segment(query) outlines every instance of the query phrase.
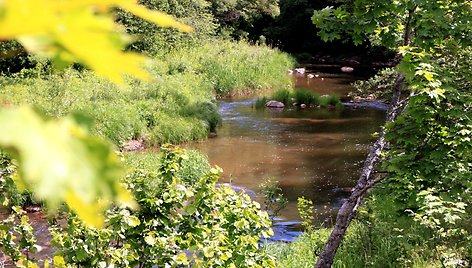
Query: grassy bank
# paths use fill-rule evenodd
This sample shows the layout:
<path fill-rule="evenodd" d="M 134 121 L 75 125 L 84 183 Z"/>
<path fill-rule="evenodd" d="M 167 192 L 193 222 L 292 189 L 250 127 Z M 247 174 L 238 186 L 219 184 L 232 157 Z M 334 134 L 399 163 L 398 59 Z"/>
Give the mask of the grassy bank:
<path fill-rule="evenodd" d="M 28 70 L 11 77 L 1 77 L 0 82 L 0 105 L 5 105 L 26 103 L 34 105 L 50 116 L 61 116 L 71 112 L 80 112 L 86 114 L 95 121 L 94 128 L 95 132 L 109 139 L 118 146 L 122 146 L 128 141 L 134 139 L 142 139 L 150 146 L 165 143 L 180 143 L 185 141 L 205 139 L 210 131 L 214 131 L 220 121 L 215 102 L 217 96 L 251 94 L 270 89 L 278 89 L 291 83 L 290 78 L 285 75 L 285 71 L 292 66 L 292 61 L 287 55 L 263 46 L 251 46 L 242 42 L 236 43 L 218 40 L 206 42 L 190 49 L 179 49 L 159 57 L 149 66 L 154 78 L 149 82 L 130 81 L 128 86 L 119 87 L 87 71 L 67 70 L 58 74 L 45 74 L 44 71 Z"/>
<path fill-rule="evenodd" d="M 440 237 L 434 232 L 415 221 L 409 215 L 396 211 L 394 203 L 385 192 L 377 192 L 374 196 L 370 197 L 369 204 L 360 211 L 357 218 L 349 228 L 340 248 L 334 260 L 333 267 L 345 268 L 368 267 L 469 267 L 472 256 L 472 245 L 469 237 L 464 237 L 459 234 L 448 237 Z M 265 251 L 275 256 L 278 261 L 278 266 L 287 268 L 314 267 L 317 256 L 313 253 L 320 254 L 332 229 L 320 228 L 314 228 L 306 232 L 295 242 L 289 244 L 281 243 L 273 243 L 265 245 Z"/>
<path fill-rule="evenodd" d="M 261 93 L 269 90 L 286 88 L 291 86 L 293 82 L 289 76 L 285 75 L 287 70 L 295 63 L 288 55 L 272 49 L 266 46 L 253 46 L 243 42 L 231 42 L 220 40 L 215 40 L 206 43 L 199 47 L 174 51 L 162 57 L 169 63 L 168 73 L 190 72 L 202 75 L 207 82 L 211 85 L 213 92 L 220 96 L 229 96 Z"/>

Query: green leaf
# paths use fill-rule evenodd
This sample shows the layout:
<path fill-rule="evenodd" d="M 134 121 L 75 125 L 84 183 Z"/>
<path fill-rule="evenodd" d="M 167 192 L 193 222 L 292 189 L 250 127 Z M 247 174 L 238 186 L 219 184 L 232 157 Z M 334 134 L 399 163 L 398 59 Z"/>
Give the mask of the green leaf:
<path fill-rule="evenodd" d="M 139 226 L 140 222 L 140 220 L 135 216 L 127 216 L 123 218 L 125 219 L 124 220 L 129 226 L 134 227 Z"/>
<path fill-rule="evenodd" d="M 66 117 L 56 120 L 45 120 L 29 107 L 24 107 L 0 110 L 0 125 L 2 125 L 2 135 L 0 135 L 0 146 L 8 149 L 19 162 L 19 176 L 18 181 L 34 193 L 35 197 L 45 202 L 49 209 L 55 210 L 64 201 L 82 219 L 89 225 L 100 226 L 104 223 L 103 211 L 113 200 L 130 205 L 134 204 L 132 197 L 119 182 L 122 172 L 120 160 L 113 151 L 110 145 L 100 139 L 89 135 L 88 131 L 80 127 L 73 117 Z"/>
<path fill-rule="evenodd" d="M 149 245 L 151 246 L 155 244 L 156 242 L 155 238 L 153 237 L 155 236 L 149 235 L 145 237 L 145 242 Z"/>

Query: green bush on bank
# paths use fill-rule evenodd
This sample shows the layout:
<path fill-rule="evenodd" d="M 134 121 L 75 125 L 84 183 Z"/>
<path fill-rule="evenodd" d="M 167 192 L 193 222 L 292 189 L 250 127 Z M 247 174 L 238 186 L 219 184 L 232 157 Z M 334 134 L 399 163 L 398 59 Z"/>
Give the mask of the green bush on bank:
<path fill-rule="evenodd" d="M 73 215 L 67 215 L 68 226 L 63 228 L 59 225 L 53 226 L 53 244 L 57 249 L 55 256 L 63 257 L 66 263 L 89 267 L 117 265 L 121 267 L 150 267 L 156 265 L 160 267 L 185 267 L 189 266 L 206 267 L 275 267 L 273 257 L 260 250 L 259 239 L 269 235 L 270 220 L 267 213 L 260 210 L 259 206 L 243 192 L 237 193 L 229 187 L 215 187 L 219 176 L 219 170 L 210 167 L 205 158 L 195 152 L 188 153 L 179 149 L 163 147 L 159 155 L 130 155 L 132 168 L 125 180 L 126 185 L 132 190 L 140 207 L 136 212 L 122 207 L 110 209 L 107 214 L 107 227 L 100 230 L 86 227 Z"/>
<path fill-rule="evenodd" d="M 50 221 L 49 230 L 52 237 L 51 245 L 55 248 L 54 256 L 45 256 L 49 259 L 54 259 L 54 266 L 59 267 L 247 267 L 275 267 L 275 261 L 273 257 L 261 250 L 259 240 L 272 234 L 270 227 L 271 223 L 268 214 L 260 209 L 260 206 L 242 191 L 236 193 L 230 186 L 216 185 L 220 172 L 220 168 L 211 168 L 206 157 L 195 151 L 187 151 L 169 146 L 163 146 L 159 153 L 128 153 L 124 155 L 128 168 L 127 176 L 121 180 L 133 194 L 140 209 L 133 210 L 125 206 L 115 206 L 107 210 L 105 227 L 99 229 L 86 226 L 79 218 L 65 208 Z M 8 219 L 0 221 L 0 251 L 10 257 L 13 263 L 32 266 L 46 260 L 35 259 L 29 254 L 34 253 L 36 238 L 27 215 L 19 208 L 13 208 L 13 212 Z M 22 239 L 16 239 L 12 232 L 22 237 Z"/>

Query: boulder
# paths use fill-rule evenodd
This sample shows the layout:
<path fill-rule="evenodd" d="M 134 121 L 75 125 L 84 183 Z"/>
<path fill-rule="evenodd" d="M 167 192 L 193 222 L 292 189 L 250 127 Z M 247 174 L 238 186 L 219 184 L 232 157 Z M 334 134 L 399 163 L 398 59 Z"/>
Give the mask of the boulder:
<path fill-rule="evenodd" d="M 342 68 L 341 66 L 341 71 L 346 73 L 350 73 L 354 71 L 354 68 L 352 67 L 343 66 Z"/>
<path fill-rule="evenodd" d="M 143 150 L 145 147 L 144 140 L 140 139 L 138 140 L 132 140 L 128 141 L 128 143 L 122 148 L 126 151 L 132 151 Z"/>
<path fill-rule="evenodd" d="M 306 70 L 305 68 L 295 68 L 295 71 L 299 74 L 304 74 Z"/>
<path fill-rule="evenodd" d="M 284 103 L 277 101 L 273 100 L 266 102 L 266 107 L 275 108 L 283 108 L 285 107 Z"/>

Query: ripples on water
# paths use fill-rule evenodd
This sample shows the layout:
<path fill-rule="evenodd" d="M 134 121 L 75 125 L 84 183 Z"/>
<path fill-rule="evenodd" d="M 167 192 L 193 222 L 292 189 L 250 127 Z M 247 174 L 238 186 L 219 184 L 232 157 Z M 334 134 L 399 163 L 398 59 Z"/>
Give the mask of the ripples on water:
<path fill-rule="evenodd" d="M 254 99 L 248 100 L 220 101 L 219 107 L 223 120 L 223 125 L 218 131 L 218 136 L 205 142 L 192 144 L 188 146 L 197 149 L 208 155 L 211 163 L 224 168 L 223 181 L 257 191 L 259 185 L 267 176 L 277 180 L 289 202 L 286 209 L 281 212 L 281 216 L 276 222 L 276 230 L 281 229 L 274 239 L 281 240 L 290 240 L 299 233 L 295 230 L 300 220 L 296 207 L 298 197 L 303 196 L 314 201 L 318 222 L 331 223 L 336 212 L 348 195 L 357 178 L 364 159 L 374 138 L 370 135 L 378 130 L 384 119 L 384 111 L 375 109 L 347 107 L 345 109 L 332 111 L 321 108 L 301 110 L 294 107 L 288 107 L 281 111 L 268 109 L 260 110 L 253 109 Z M 297 85 L 324 94 L 338 94 L 344 97 L 351 89 L 348 83 L 353 81 L 353 77 L 319 74 L 317 85 L 315 80 L 311 81 L 311 86 L 306 84 L 307 76 L 298 76 Z"/>

